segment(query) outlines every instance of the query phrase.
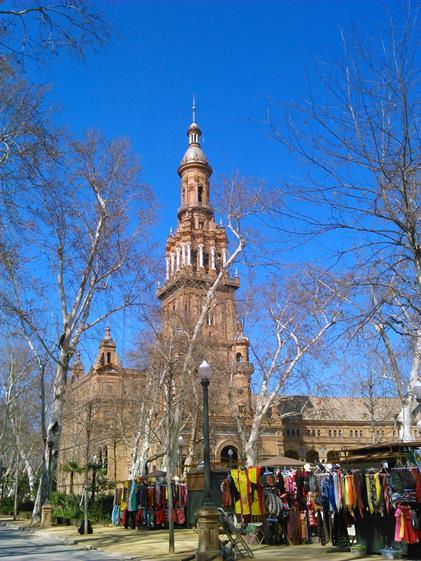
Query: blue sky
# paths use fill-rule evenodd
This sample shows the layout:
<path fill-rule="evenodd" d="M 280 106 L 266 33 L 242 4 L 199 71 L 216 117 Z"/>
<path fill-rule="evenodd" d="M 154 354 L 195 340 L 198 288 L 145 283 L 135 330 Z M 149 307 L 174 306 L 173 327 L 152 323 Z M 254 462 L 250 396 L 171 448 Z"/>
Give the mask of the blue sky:
<path fill-rule="evenodd" d="M 194 92 L 197 100 L 197 119 L 203 130 L 205 151 L 217 177 L 238 170 L 244 175 L 260 177 L 272 183 L 293 176 L 297 171 L 294 159 L 269 137 L 263 124 L 269 100 L 285 102 L 306 97 L 305 60 L 312 69 L 312 59 L 331 60 L 340 47 L 339 28 L 355 23 L 364 37 L 386 20 L 386 9 L 398 10 L 400 3 L 375 0 L 319 0 L 257 1 L 218 0 L 134 1 L 100 1 L 95 3 L 119 32 L 119 38 L 113 39 L 104 51 L 88 54 L 83 64 L 63 55 L 53 59 L 47 67 L 36 72 L 35 79 L 51 85 L 50 101 L 62 106 L 58 119 L 79 133 L 91 128 L 100 128 L 108 137 L 125 136 L 131 139 L 134 151 L 141 156 L 144 177 L 161 200 L 162 216 L 156 233 L 163 253 L 166 235 L 176 222 L 176 211 L 179 204 L 179 179 L 176 171 L 187 144 L 186 129 L 191 120 L 191 100 Z"/>

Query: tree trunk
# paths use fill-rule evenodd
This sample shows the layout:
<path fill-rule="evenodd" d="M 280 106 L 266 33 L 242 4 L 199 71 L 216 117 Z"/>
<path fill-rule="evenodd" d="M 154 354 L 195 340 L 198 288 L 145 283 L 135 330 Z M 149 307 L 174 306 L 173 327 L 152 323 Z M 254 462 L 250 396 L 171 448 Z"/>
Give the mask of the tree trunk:
<path fill-rule="evenodd" d="M 56 470 L 62 427 L 62 419 L 64 403 L 64 398 L 66 385 L 68 366 L 70 358 L 69 354 L 61 349 L 59 361 L 57 364 L 54 382 L 54 397 L 51 415 L 51 420 L 47 428 L 44 457 L 39 486 L 32 516 L 32 524 L 38 523 L 41 519 L 41 506 L 48 501 Z"/>
<path fill-rule="evenodd" d="M 412 395 L 408 395 L 408 397 L 404 400 L 401 411 L 402 423 L 400 435 L 400 439 L 403 441 L 411 441 L 415 440 L 412 430 L 412 412 L 413 402 Z"/>
<path fill-rule="evenodd" d="M 113 454 L 114 472 L 114 481 L 117 481 L 117 444 L 115 439 L 113 442 Z"/>
<path fill-rule="evenodd" d="M 400 436 L 403 441 L 411 441 L 415 440 L 412 430 L 412 414 L 414 402 L 413 388 L 415 383 L 419 380 L 419 374 L 421 359 L 421 329 L 417 330 L 411 373 L 411 374 L 408 386 L 408 394 L 403 403 L 401 412 L 402 424 L 401 432 Z"/>
<path fill-rule="evenodd" d="M 13 516 L 13 520 L 17 520 L 18 508 L 18 497 L 19 481 L 20 457 L 18 452 L 17 457 L 16 474 L 15 479 L 14 500 Z"/>
<path fill-rule="evenodd" d="M 258 451 L 257 447 L 258 439 L 260 431 L 260 424 L 261 419 L 255 419 L 255 420 L 251 429 L 249 438 L 244 448 L 245 457 L 246 461 L 246 466 L 248 467 L 256 465 L 258 457 Z"/>
<path fill-rule="evenodd" d="M 30 498 L 33 499 L 34 497 L 35 480 L 34 473 L 33 469 L 24 453 L 21 454 L 23 461 L 24 459 L 25 470 L 27 474 L 30 493 Z"/>

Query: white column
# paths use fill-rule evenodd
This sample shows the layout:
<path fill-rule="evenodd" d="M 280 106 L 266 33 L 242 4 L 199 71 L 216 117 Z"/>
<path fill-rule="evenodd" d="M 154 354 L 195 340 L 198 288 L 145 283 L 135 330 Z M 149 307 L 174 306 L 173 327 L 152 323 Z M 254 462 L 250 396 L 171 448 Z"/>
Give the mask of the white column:
<path fill-rule="evenodd" d="M 172 276 L 174 274 L 175 266 L 175 257 L 174 252 L 171 252 L 170 256 L 171 266 L 171 272 Z"/>
<path fill-rule="evenodd" d="M 187 266 L 191 266 L 191 242 L 187 242 Z"/>
<path fill-rule="evenodd" d="M 203 268 L 203 244 L 199 244 L 199 268 Z"/>
<path fill-rule="evenodd" d="M 181 262 L 183 267 L 187 266 L 186 265 L 186 250 L 185 245 L 186 245 L 183 241 L 181 244 Z"/>
<path fill-rule="evenodd" d="M 176 250 L 176 271 L 179 271 L 180 269 L 180 247 L 177 247 Z"/>
<path fill-rule="evenodd" d="M 165 259 L 166 263 L 166 280 L 169 280 L 170 266 L 170 259 L 167 255 Z"/>
<path fill-rule="evenodd" d="M 215 246 L 211 246 L 211 269 L 214 270 L 216 269 L 216 251 Z"/>
<path fill-rule="evenodd" d="M 227 261 L 227 249 L 224 248 L 222 251 L 222 260 L 223 266 L 225 266 Z"/>

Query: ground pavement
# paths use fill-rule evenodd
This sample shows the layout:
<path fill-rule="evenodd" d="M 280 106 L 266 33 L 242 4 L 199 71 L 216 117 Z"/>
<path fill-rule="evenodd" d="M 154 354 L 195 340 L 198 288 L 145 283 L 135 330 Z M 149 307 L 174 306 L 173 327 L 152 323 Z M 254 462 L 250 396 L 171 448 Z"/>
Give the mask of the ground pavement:
<path fill-rule="evenodd" d="M 56 526 L 46 529 L 36 529 L 35 534 L 13 530 L 13 534 L 26 535 L 28 541 L 35 540 L 35 546 L 30 548 L 30 552 L 43 552 L 42 547 L 50 546 L 52 542 L 61 543 L 67 546 L 57 558 L 47 554 L 38 558 L 43 561 L 68 561 L 66 559 L 94 561 L 102 558 L 106 561 L 129 559 L 135 559 L 141 561 L 180 561 L 193 553 L 197 544 L 197 534 L 192 530 L 176 530 L 176 554 L 168 556 L 168 532 L 163 530 L 150 531 L 128 530 L 119 527 L 94 525 L 94 534 L 86 536 L 80 536 L 77 532 L 77 528 L 70 526 Z M 332 548 L 322 547 L 318 544 L 295 546 L 252 546 L 256 561 L 353 561 L 351 552 L 339 552 Z M 0 532 L 0 560 L 7 560 L 20 561 L 20 557 L 12 553 L 13 545 L 10 532 Z M 13 522 L 9 519 L 0 518 L 0 522 L 7 525 L 8 529 L 21 527 L 28 528 L 30 522 L 24 521 Z M 98 553 L 89 552 L 87 557 L 81 556 L 81 548 L 92 548 L 105 552 L 111 556 L 98 557 Z M 371 559 L 380 559 L 378 555 L 360 558 L 364 560 Z M 74 550 L 73 556 L 66 557 L 65 552 Z M 29 561 L 37 557 L 21 557 Z M 48 553 L 48 548 L 43 551 Z"/>

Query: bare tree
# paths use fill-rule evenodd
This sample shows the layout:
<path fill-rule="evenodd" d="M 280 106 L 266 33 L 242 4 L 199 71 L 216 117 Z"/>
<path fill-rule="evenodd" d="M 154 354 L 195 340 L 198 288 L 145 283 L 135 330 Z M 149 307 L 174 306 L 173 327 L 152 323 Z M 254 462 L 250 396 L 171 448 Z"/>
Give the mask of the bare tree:
<path fill-rule="evenodd" d="M 30 59 L 39 62 L 45 61 L 49 55 L 56 55 L 66 49 L 82 58 L 87 48 L 102 48 L 110 38 L 111 29 L 102 14 L 90 3 L 84 0 L 30 0 L 20 1 L 16 0 L 7 2 L 0 10 L 0 45 L 5 53 L 17 57 L 20 62 Z"/>
<path fill-rule="evenodd" d="M 38 374 L 34 358 L 24 343 L 15 338 L 13 344 L 11 338 L 5 338 L 2 356 L 2 367 L 0 371 L 0 399 L 1 407 L 0 430 L 0 449 L 5 453 L 9 463 L 10 472 L 14 473 L 15 487 L 15 517 L 17 512 L 17 490 L 21 473 L 26 473 L 28 479 L 30 494 L 34 496 L 36 474 L 42 455 L 42 440 L 39 433 L 40 405 L 38 386 Z"/>
<path fill-rule="evenodd" d="M 287 281 L 281 282 L 279 278 L 273 278 L 269 286 L 260 290 L 260 295 L 254 304 L 259 320 L 259 327 L 263 335 L 251 347 L 257 365 L 252 386 L 252 399 L 249 407 L 242 407 L 235 393 L 234 376 L 231 376 L 229 398 L 241 443 L 244 460 L 247 466 L 255 465 L 258 459 L 258 441 L 266 419 L 276 405 L 279 395 L 286 391 L 287 387 L 308 374 L 303 367 L 306 359 L 315 361 L 322 342 L 338 320 L 341 314 L 341 302 L 333 293 L 325 288 L 324 284 L 340 284 L 330 275 L 320 272 L 316 275 L 314 269 L 289 277 Z M 255 314 L 251 312 L 249 318 L 253 318 Z"/>
<path fill-rule="evenodd" d="M 48 495 L 55 471 L 61 428 L 61 422 L 68 367 L 83 334 L 111 315 L 129 306 L 140 305 L 150 284 L 149 251 L 147 232 L 153 211 L 153 200 L 150 191 L 140 180 L 137 160 L 131 154 L 126 140 L 107 142 L 98 133 L 90 132 L 84 142 L 70 141 L 63 150 L 61 165 L 51 164 L 43 181 L 27 192 L 25 208 L 16 216 L 3 216 L 8 226 L 8 245 L 3 254 L 2 268 L 8 283 L 2 287 L 3 305 L 22 327 L 29 338 L 44 349 L 56 363 L 53 406 L 46 436 L 44 465 L 35 510 L 35 516 Z M 21 220 L 29 226 L 26 233 L 20 228 Z M 10 259 L 12 246 L 15 259 Z"/>
<path fill-rule="evenodd" d="M 289 113 L 289 134 L 284 134 L 271 119 L 273 134 L 282 144 L 295 151 L 303 160 L 308 171 L 304 185 L 294 185 L 295 196 L 302 202 L 312 202 L 313 214 L 305 214 L 306 233 L 314 235 L 342 232 L 342 255 L 354 256 L 353 265 L 359 266 L 354 278 L 366 286 L 367 280 L 381 289 L 389 307 L 385 321 L 398 332 L 407 332 L 408 324 L 404 309 L 415 314 L 415 336 L 420 314 L 421 260 L 419 222 L 419 165 L 420 141 L 418 117 L 420 92 L 416 63 L 419 25 L 417 15 L 408 8 L 401 26 L 391 25 L 388 35 L 371 42 L 369 47 L 361 41 L 356 32 L 349 34 L 342 30 L 343 53 L 339 61 L 323 67 L 318 74 L 324 101 L 319 100 L 311 87 L 309 100 L 304 104 L 291 106 Z M 293 196 L 292 190 L 285 186 L 289 195 Z"/>
<path fill-rule="evenodd" d="M 408 386 L 402 387 L 395 368 L 398 392 L 407 403 L 405 416 L 409 417 L 413 401 L 412 388 L 419 375 L 421 351 L 420 309 L 421 293 L 420 183 L 419 178 L 421 150 L 419 128 L 420 87 L 417 64 L 419 52 L 419 30 L 418 4 L 408 2 L 397 24 L 391 20 L 388 32 L 370 36 L 370 41 L 363 41 L 355 30 L 350 33 L 339 31 L 343 48 L 339 60 L 317 65 L 317 84 L 309 77 L 309 98 L 303 103 L 291 105 L 287 110 L 287 131 L 278 125 L 273 111 L 269 111 L 269 123 L 274 137 L 284 146 L 296 153 L 304 166 L 305 174 L 300 183 L 286 184 L 280 191 L 299 211 L 291 210 L 296 225 L 283 221 L 283 229 L 307 236 L 326 236 L 337 266 L 353 270 L 351 285 L 355 289 L 357 306 L 364 311 L 359 318 L 360 326 L 368 322 L 374 326 L 384 344 L 393 370 L 392 342 L 409 336 L 413 353 L 412 368 Z M 407 433 L 410 437 L 410 423 L 404 422 Z M 340 245 L 333 238 L 333 234 L 340 235 Z"/>

